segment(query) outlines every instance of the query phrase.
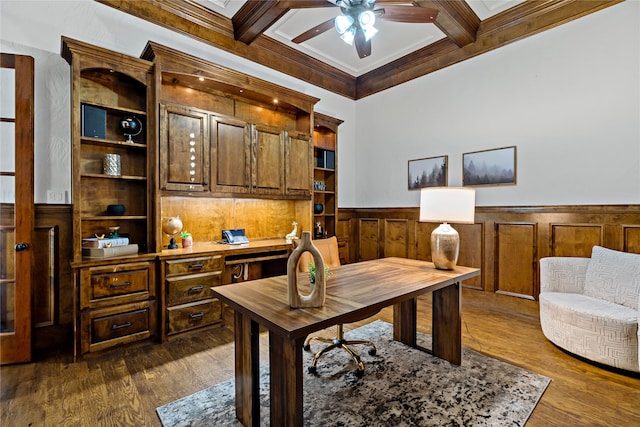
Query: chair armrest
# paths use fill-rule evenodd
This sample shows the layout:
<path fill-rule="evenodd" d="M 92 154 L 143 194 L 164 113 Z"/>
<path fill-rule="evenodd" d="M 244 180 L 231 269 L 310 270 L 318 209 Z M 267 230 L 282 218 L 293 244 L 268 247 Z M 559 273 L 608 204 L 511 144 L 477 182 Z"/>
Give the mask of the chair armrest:
<path fill-rule="evenodd" d="M 540 260 L 540 292 L 554 292 L 577 293 L 582 293 L 583 291 L 587 268 L 591 258 L 565 257 L 547 257 Z"/>

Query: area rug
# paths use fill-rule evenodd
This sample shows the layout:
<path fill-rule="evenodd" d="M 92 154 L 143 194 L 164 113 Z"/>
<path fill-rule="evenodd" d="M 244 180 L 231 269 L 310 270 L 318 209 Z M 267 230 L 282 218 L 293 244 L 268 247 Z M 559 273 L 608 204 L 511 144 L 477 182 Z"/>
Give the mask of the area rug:
<path fill-rule="evenodd" d="M 304 425 L 309 426 L 523 426 L 550 382 L 549 378 L 464 348 L 462 366 L 455 365 L 392 340 L 392 324 L 378 320 L 346 333 L 346 338 L 370 339 L 376 343 L 378 354 L 370 357 L 365 346 L 357 346 L 365 364 L 365 375 L 359 379 L 355 373 L 356 367 L 346 352 L 335 350 L 324 355 L 319 361 L 316 375 L 305 373 L 304 386 Z M 235 417 L 235 400 L 234 381 L 231 379 L 156 409 L 163 426 L 241 426 Z M 268 366 L 260 366 L 261 425 L 269 426 Z M 431 336 L 418 333 L 418 341 L 421 346 L 431 349 Z M 305 368 L 310 365 L 312 354 L 303 351 Z"/>

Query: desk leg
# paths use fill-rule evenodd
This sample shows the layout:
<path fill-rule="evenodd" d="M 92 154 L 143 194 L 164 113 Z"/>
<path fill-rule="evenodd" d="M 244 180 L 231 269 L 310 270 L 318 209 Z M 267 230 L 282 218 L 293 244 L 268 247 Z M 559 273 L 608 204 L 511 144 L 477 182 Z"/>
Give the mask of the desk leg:
<path fill-rule="evenodd" d="M 259 325 L 247 317 L 236 311 L 235 316 L 234 330 L 235 340 L 235 386 L 236 416 L 242 423 L 246 427 L 257 427 L 260 423 L 259 365 Z"/>
<path fill-rule="evenodd" d="M 416 347 L 417 313 L 417 300 L 414 298 L 394 305 L 393 314 L 393 339 L 403 343 L 412 347 Z"/>
<path fill-rule="evenodd" d="M 270 371 L 270 425 L 282 427 L 301 427 L 303 423 L 303 398 L 302 349 L 304 338 L 293 340 L 288 339 L 270 332 L 269 337 L 270 349 L 269 353 Z"/>
<path fill-rule="evenodd" d="M 433 310 L 432 315 L 433 323 L 432 327 L 433 335 L 433 355 L 460 366 L 462 359 L 461 332 L 461 287 L 460 283 L 456 283 L 445 287 L 437 291 L 433 292 Z"/>

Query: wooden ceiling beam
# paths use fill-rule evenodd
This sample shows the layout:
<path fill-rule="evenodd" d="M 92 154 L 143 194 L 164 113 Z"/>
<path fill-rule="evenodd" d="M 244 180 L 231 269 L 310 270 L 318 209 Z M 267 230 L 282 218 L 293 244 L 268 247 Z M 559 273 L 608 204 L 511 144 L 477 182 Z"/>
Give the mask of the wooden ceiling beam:
<path fill-rule="evenodd" d="M 251 43 L 289 10 L 283 2 L 276 0 L 249 0 L 241 7 L 231 20 L 233 25 L 235 40 L 240 41 L 248 45 Z"/>
<path fill-rule="evenodd" d="M 459 47 L 462 47 L 475 41 L 477 33 L 481 23 L 480 19 L 464 0 L 426 0 L 424 1 L 414 1 L 416 5 L 423 7 L 435 9 L 439 11 L 435 24 L 445 35 Z"/>

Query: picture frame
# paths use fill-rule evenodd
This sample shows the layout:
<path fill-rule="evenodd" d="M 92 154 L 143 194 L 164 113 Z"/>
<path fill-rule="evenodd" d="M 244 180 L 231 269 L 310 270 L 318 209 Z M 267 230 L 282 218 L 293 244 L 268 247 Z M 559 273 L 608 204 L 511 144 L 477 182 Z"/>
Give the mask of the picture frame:
<path fill-rule="evenodd" d="M 409 160 L 408 163 L 408 190 L 414 190 L 429 187 L 448 186 L 448 155 L 440 156 Z"/>
<path fill-rule="evenodd" d="M 486 186 L 509 185 L 515 185 L 517 173 L 516 166 L 516 146 L 509 146 L 500 148 L 464 153 L 462 157 L 463 167 L 463 186 Z"/>

